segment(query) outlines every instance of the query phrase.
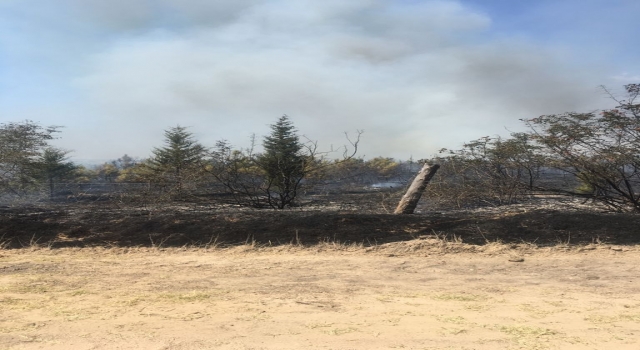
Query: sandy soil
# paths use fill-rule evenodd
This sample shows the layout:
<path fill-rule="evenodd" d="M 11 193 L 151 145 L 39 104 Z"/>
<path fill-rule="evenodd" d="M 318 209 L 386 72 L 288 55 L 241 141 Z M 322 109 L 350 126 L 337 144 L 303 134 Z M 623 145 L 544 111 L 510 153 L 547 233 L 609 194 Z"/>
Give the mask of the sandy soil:
<path fill-rule="evenodd" d="M 437 253 L 443 250 L 417 249 L 407 253 L 389 253 L 402 250 L 392 247 L 368 248 L 353 246 L 300 248 L 295 246 L 270 248 L 238 247 L 227 249 L 110 249 L 96 248 L 0 250 L 0 349 L 441 349 L 640 349 L 640 249 L 634 246 L 617 247 L 595 245 L 578 249 L 500 249 L 478 253 Z"/>

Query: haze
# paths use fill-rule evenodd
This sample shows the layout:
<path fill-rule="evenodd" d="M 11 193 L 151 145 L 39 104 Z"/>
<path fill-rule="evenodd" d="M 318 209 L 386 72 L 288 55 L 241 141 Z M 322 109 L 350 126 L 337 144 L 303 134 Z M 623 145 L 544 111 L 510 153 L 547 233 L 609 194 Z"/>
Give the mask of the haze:
<path fill-rule="evenodd" d="M 523 127 L 518 119 L 569 111 L 589 111 L 613 105 L 597 86 L 604 85 L 619 93 L 623 84 L 640 82 L 640 47 L 637 20 L 640 9 L 639 1 L 555 0 L 525 1 L 497 0 L 435 1 L 345 0 L 208 0 L 0 0 L 0 122 L 33 120 L 45 125 L 65 126 L 56 145 L 72 151 L 73 160 L 115 160 L 126 153 L 136 157 L 148 157 L 152 148 L 162 144 L 163 130 L 178 124 L 188 127 L 205 146 L 213 146 L 216 140 L 227 139 L 237 147 L 248 147 L 250 134 L 267 135 L 269 125 L 284 113 L 290 116 L 302 135 L 317 141 L 323 150 L 345 144 L 344 132 L 364 129 L 360 155 L 365 157 L 426 158 L 444 147 L 454 148 L 469 140 L 488 135 L 506 135 Z"/>

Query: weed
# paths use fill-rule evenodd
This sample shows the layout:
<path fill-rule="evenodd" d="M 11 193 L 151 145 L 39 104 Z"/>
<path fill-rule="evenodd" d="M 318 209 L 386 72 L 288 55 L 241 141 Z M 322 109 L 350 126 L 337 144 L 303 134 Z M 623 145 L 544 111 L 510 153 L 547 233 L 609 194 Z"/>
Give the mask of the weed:
<path fill-rule="evenodd" d="M 557 307 L 562 307 L 564 306 L 564 302 L 560 301 L 556 301 L 544 300 L 544 302 L 550 305 Z"/>
<path fill-rule="evenodd" d="M 438 233 L 434 230 L 432 230 L 432 233 L 441 244 L 444 245 L 451 243 L 460 244 L 463 242 L 461 236 L 454 234 L 451 235 L 451 238 L 449 238 L 449 234 L 444 234 Z"/>
<path fill-rule="evenodd" d="M 36 238 L 36 234 L 34 233 L 31 237 L 28 243 L 24 243 L 18 239 L 18 241 L 23 248 L 26 248 L 34 250 L 35 249 L 51 249 L 51 248 L 55 242 L 55 240 L 51 240 L 45 245 L 39 243 L 42 238 L 43 237 Z M 9 241 L 3 241 L 1 242 L 0 243 L 0 248 L 5 248 L 3 247 L 8 246 Z"/>
<path fill-rule="evenodd" d="M 299 232 L 296 228 L 295 233 L 295 235 L 290 244 L 294 246 L 301 247 L 303 246 L 300 239 L 299 234 Z"/>
<path fill-rule="evenodd" d="M 486 245 L 487 244 L 491 243 L 486 237 L 482 231 L 479 226 L 476 225 L 476 229 L 478 233 L 482 236 L 485 241 Z"/>
<path fill-rule="evenodd" d="M 439 294 L 435 294 L 430 297 L 435 300 L 452 301 L 472 302 L 476 301 L 483 301 L 487 300 L 487 297 L 481 295 L 471 294 L 465 294 L 451 293 L 449 294 L 443 293 Z"/>
<path fill-rule="evenodd" d="M 175 235 L 171 234 L 168 236 L 163 238 L 158 242 L 154 242 L 153 238 L 151 234 L 149 234 L 149 238 L 151 243 L 151 245 L 153 248 L 160 249 L 164 244 L 168 240 L 172 237 Z"/>
<path fill-rule="evenodd" d="M 532 327 L 526 326 L 502 326 L 498 327 L 499 331 L 517 338 L 525 337 L 536 338 L 559 334 L 555 331 L 547 328 Z"/>
<path fill-rule="evenodd" d="M 468 304 L 464 305 L 464 308 L 467 310 L 479 312 L 483 312 L 491 308 L 491 306 L 483 304 L 479 304 L 473 303 L 475 304 Z"/>
<path fill-rule="evenodd" d="M 460 316 L 456 316 L 450 317 L 443 315 L 439 315 L 435 316 L 435 318 L 442 322 L 456 324 L 466 324 L 467 322 L 465 318 Z"/>
<path fill-rule="evenodd" d="M 85 290 L 75 290 L 70 293 L 71 296 L 79 296 L 88 294 L 89 293 Z"/>
<path fill-rule="evenodd" d="M 353 327 L 348 327 L 344 328 L 336 328 L 323 332 L 330 335 L 334 335 L 338 336 L 354 332 L 358 330 L 357 328 Z"/>
<path fill-rule="evenodd" d="M 0 250 L 3 250 L 9 247 L 11 242 L 11 240 L 6 240 L 4 239 L 5 235 L 6 234 L 2 234 L 2 236 L 0 236 Z"/>
<path fill-rule="evenodd" d="M 218 248 L 218 246 L 219 234 L 217 235 L 211 235 L 210 240 L 204 245 L 204 249 L 210 249 L 210 248 L 214 249 Z"/>
<path fill-rule="evenodd" d="M 544 310 L 538 306 L 536 306 L 529 304 L 523 304 L 518 306 L 519 309 L 529 314 L 533 317 L 538 318 L 543 318 L 548 316 L 553 313 L 563 311 L 563 309 L 562 309 L 555 311 Z"/>
<path fill-rule="evenodd" d="M 169 300 L 176 302 L 188 303 L 193 302 L 199 302 L 208 300 L 214 296 L 211 293 L 193 291 L 188 293 L 169 293 L 159 294 L 157 298 Z"/>
<path fill-rule="evenodd" d="M 628 314 L 622 314 L 620 315 L 611 316 L 603 315 L 590 315 L 584 318 L 588 321 L 597 324 L 611 324 L 617 322 L 640 322 L 640 314 L 636 315 Z"/>
<path fill-rule="evenodd" d="M 322 323 L 316 323 L 306 324 L 305 326 L 310 329 L 323 328 L 333 327 L 334 323 L 328 323 L 324 322 Z"/>

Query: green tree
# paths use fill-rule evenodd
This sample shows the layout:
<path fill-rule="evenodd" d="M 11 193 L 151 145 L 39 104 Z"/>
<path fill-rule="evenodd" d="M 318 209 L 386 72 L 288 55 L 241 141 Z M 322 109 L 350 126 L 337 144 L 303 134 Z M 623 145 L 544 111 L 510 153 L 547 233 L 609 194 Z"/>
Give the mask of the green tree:
<path fill-rule="evenodd" d="M 375 158 L 368 160 L 365 164 L 369 171 L 375 176 L 377 181 L 383 180 L 388 180 L 398 175 L 400 166 L 400 163 L 396 161 L 392 158 L 379 157 L 375 157 Z"/>
<path fill-rule="evenodd" d="M 147 182 L 153 177 L 153 173 L 148 165 L 149 163 L 147 160 L 142 162 L 137 162 L 133 165 L 129 167 L 124 168 L 120 170 L 115 182 L 122 183 L 132 183 Z"/>
<path fill-rule="evenodd" d="M 22 195 L 37 187 L 37 175 L 36 168 L 37 159 L 48 145 L 48 141 L 54 138 L 53 135 L 57 131 L 58 127 L 49 127 L 45 128 L 36 123 L 27 120 L 23 122 L 15 122 L 0 124 L 0 191 L 7 192 L 16 195 Z"/>
<path fill-rule="evenodd" d="M 97 179 L 100 182 L 113 183 L 119 177 L 120 173 L 120 169 L 115 165 L 111 161 L 111 163 L 108 162 L 101 165 L 95 167 L 95 171 Z"/>
<path fill-rule="evenodd" d="M 300 141 L 293 123 L 289 119 L 285 114 L 275 124 L 271 125 L 271 134 L 265 137 L 263 143 L 264 153 L 257 157 L 257 163 L 264 173 L 265 179 L 265 183 L 264 190 L 266 194 L 268 205 L 273 208 L 282 209 L 293 204 L 298 192 L 299 187 L 301 182 L 309 170 L 307 166 L 309 160 L 313 155 L 304 153 L 305 147 Z"/>
<path fill-rule="evenodd" d="M 40 178 L 46 182 L 48 186 L 49 197 L 52 201 L 55 193 L 55 184 L 66 179 L 70 179 L 74 174 L 77 167 L 71 162 L 69 162 L 67 156 L 68 152 L 53 148 L 46 148 L 37 160 L 37 171 Z"/>
<path fill-rule="evenodd" d="M 97 176 L 96 171 L 93 169 L 89 169 L 82 165 L 76 165 L 76 167 L 73 176 L 74 182 L 81 184 L 87 184 L 92 182 Z"/>
<path fill-rule="evenodd" d="M 154 175 L 154 180 L 171 185 L 171 189 L 180 195 L 183 191 L 186 180 L 196 181 L 202 167 L 207 153 L 207 149 L 198 143 L 194 138 L 192 133 L 188 132 L 185 127 L 177 126 L 165 131 L 165 146 L 161 148 L 155 148 L 153 151 L 153 156 L 149 159 L 148 164 Z"/>
<path fill-rule="evenodd" d="M 259 207 L 267 206 L 276 209 L 281 209 L 294 205 L 302 186 L 309 188 L 315 185 L 326 186 L 324 180 L 328 177 L 341 179 L 346 171 L 340 170 L 342 163 L 350 163 L 356 153 L 362 131 L 358 131 L 356 140 L 347 139 L 353 148 L 352 153 L 348 146 L 322 153 L 317 151 L 317 144 L 313 142 L 302 143 L 293 124 L 285 114 L 275 124 L 271 125 L 271 133 L 263 139 L 263 154 L 254 154 L 255 137 L 251 137 L 251 146 L 247 149 L 235 149 L 226 141 L 222 140 L 217 143 L 210 155 L 210 161 L 203 169 L 216 182 L 223 186 L 234 198 L 238 204 Z M 343 150 L 343 160 L 329 160 L 326 155 Z M 364 164 L 361 159 L 358 164 Z"/>

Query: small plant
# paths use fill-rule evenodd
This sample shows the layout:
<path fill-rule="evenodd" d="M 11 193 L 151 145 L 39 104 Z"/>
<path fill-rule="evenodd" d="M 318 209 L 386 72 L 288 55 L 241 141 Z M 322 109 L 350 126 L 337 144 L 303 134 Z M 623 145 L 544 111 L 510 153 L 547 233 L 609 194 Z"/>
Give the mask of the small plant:
<path fill-rule="evenodd" d="M 5 249 L 9 247 L 11 242 L 10 240 L 6 240 L 4 239 L 5 235 L 4 233 L 1 237 L 0 235 L 0 250 L 1 250 Z"/>

